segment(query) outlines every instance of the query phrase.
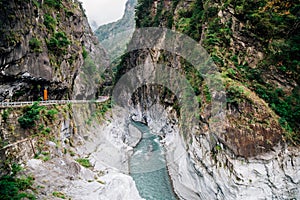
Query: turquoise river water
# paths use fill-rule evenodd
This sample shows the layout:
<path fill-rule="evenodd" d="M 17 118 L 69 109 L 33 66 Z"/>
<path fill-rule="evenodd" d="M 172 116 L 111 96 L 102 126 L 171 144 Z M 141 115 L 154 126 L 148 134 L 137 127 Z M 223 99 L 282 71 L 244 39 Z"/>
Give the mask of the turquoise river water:
<path fill-rule="evenodd" d="M 160 137 L 151 133 L 148 127 L 140 123 L 133 123 L 143 134 L 142 140 L 140 142 L 134 149 L 134 153 L 130 160 L 130 174 L 133 178 L 140 193 L 141 197 L 147 200 L 177 200 L 176 195 L 173 190 L 171 181 L 166 167 L 166 162 L 164 154 L 164 147 L 159 143 Z"/>

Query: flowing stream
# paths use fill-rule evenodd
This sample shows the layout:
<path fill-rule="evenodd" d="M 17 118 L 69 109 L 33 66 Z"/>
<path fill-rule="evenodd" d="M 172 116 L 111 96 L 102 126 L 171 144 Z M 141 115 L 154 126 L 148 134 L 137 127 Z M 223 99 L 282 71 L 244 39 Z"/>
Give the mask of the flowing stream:
<path fill-rule="evenodd" d="M 143 136 L 139 144 L 135 147 L 134 152 L 130 160 L 130 173 L 134 180 L 141 196 L 147 200 L 175 200 L 177 199 L 176 195 L 173 190 L 171 181 L 167 170 L 165 157 L 164 154 L 165 148 L 160 144 L 159 140 L 160 140 L 159 136 L 152 134 L 150 130 L 146 125 L 139 123 L 134 122 L 133 125 L 137 127 L 143 134 Z"/>

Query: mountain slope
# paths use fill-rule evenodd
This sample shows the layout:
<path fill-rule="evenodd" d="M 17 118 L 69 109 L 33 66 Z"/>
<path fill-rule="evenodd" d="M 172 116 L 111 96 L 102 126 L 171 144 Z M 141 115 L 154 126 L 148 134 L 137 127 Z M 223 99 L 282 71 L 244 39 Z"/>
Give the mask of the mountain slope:
<path fill-rule="evenodd" d="M 95 29 L 95 34 L 98 38 L 102 46 L 106 49 L 108 53 L 110 58 L 114 60 L 115 59 L 123 54 L 126 48 L 126 44 L 128 43 L 135 28 L 135 8 L 137 1 L 138 0 L 127 0 L 125 11 L 123 17 L 119 20 L 118 21 L 101 26 L 96 30 Z"/>
<path fill-rule="evenodd" d="M 300 94 L 299 42 L 299 18 L 300 14 L 299 5 L 292 1 L 285 2 L 261 0 L 255 3 L 240 1 L 206 1 L 202 0 L 184 1 L 148 1 L 140 0 L 136 10 L 137 27 L 143 27 L 160 26 L 169 28 L 186 34 L 201 44 L 209 53 L 223 75 L 227 91 L 228 106 L 244 115 L 242 108 L 249 102 L 257 101 L 242 94 L 247 90 L 256 94 L 252 96 L 267 103 L 264 110 L 272 116 L 274 111 L 279 117 L 274 125 L 279 132 L 285 132 L 286 139 L 294 144 L 300 142 L 300 111 L 299 104 Z M 248 117 L 244 116 L 246 121 L 236 121 L 246 129 L 250 126 L 249 122 L 256 117 L 252 116 Z M 278 122 L 285 131 L 281 131 L 277 126 Z M 271 124 L 266 121 L 264 123 Z"/>
<path fill-rule="evenodd" d="M 98 38 L 100 42 L 105 40 L 112 36 L 125 31 L 134 29 L 135 27 L 135 22 L 134 18 L 135 14 L 135 6 L 137 2 L 137 0 L 129 0 L 126 4 L 126 5 L 123 17 L 119 20 L 115 22 L 110 23 L 105 25 L 100 26 L 95 32 L 95 33 Z"/>

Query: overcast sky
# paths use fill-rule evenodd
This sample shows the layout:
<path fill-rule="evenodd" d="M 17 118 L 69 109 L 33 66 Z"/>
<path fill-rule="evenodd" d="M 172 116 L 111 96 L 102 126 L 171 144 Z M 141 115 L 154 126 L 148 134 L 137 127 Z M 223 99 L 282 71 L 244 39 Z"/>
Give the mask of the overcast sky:
<path fill-rule="evenodd" d="M 119 19 L 123 16 L 124 11 L 127 0 L 81 0 L 79 1 L 83 2 L 83 6 L 89 19 L 89 23 L 93 26 L 95 26 L 92 21 L 96 22 L 98 26 L 109 23 L 115 21 Z"/>

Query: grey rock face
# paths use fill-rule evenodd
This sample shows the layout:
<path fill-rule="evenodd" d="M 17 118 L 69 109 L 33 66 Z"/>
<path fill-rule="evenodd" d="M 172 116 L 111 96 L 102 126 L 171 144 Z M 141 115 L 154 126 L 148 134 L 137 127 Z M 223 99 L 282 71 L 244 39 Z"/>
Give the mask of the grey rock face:
<path fill-rule="evenodd" d="M 97 90 L 95 85 L 99 84 L 99 80 L 95 78 L 100 76 L 100 69 L 108 67 L 105 58 L 105 54 L 97 40 L 93 35 L 79 2 L 60 1 L 60 7 L 56 7 L 43 1 L 9 1 L 11 2 L 1 3 L 0 24 L 1 22 L 0 37 L 0 101 L 8 100 L 12 101 L 27 100 L 38 100 L 42 95 L 43 88 L 48 88 L 49 99 L 76 98 L 84 99 L 89 97 L 90 99 L 95 98 Z M 88 63 L 84 60 L 88 54 L 92 63 Z M 89 73 L 85 69 L 87 65 L 92 65 Z M 83 73 L 87 74 L 85 80 L 81 77 L 77 78 Z M 3 89 L 6 87 L 11 88 L 11 90 Z"/>
<path fill-rule="evenodd" d="M 299 161 L 300 156 L 297 149 L 287 148 L 279 148 L 274 152 L 268 153 L 262 156 L 254 158 L 246 159 L 236 157 L 232 154 L 223 149 L 215 154 L 211 152 L 211 148 L 210 139 L 205 135 L 195 138 L 192 144 L 188 146 L 189 151 L 185 152 L 185 145 L 180 135 L 176 134 L 166 136 L 166 145 L 168 152 L 169 170 L 174 183 L 175 190 L 182 199 L 275 199 L 296 199 L 300 197 L 299 184 L 299 170 L 300 166 Z"/>

